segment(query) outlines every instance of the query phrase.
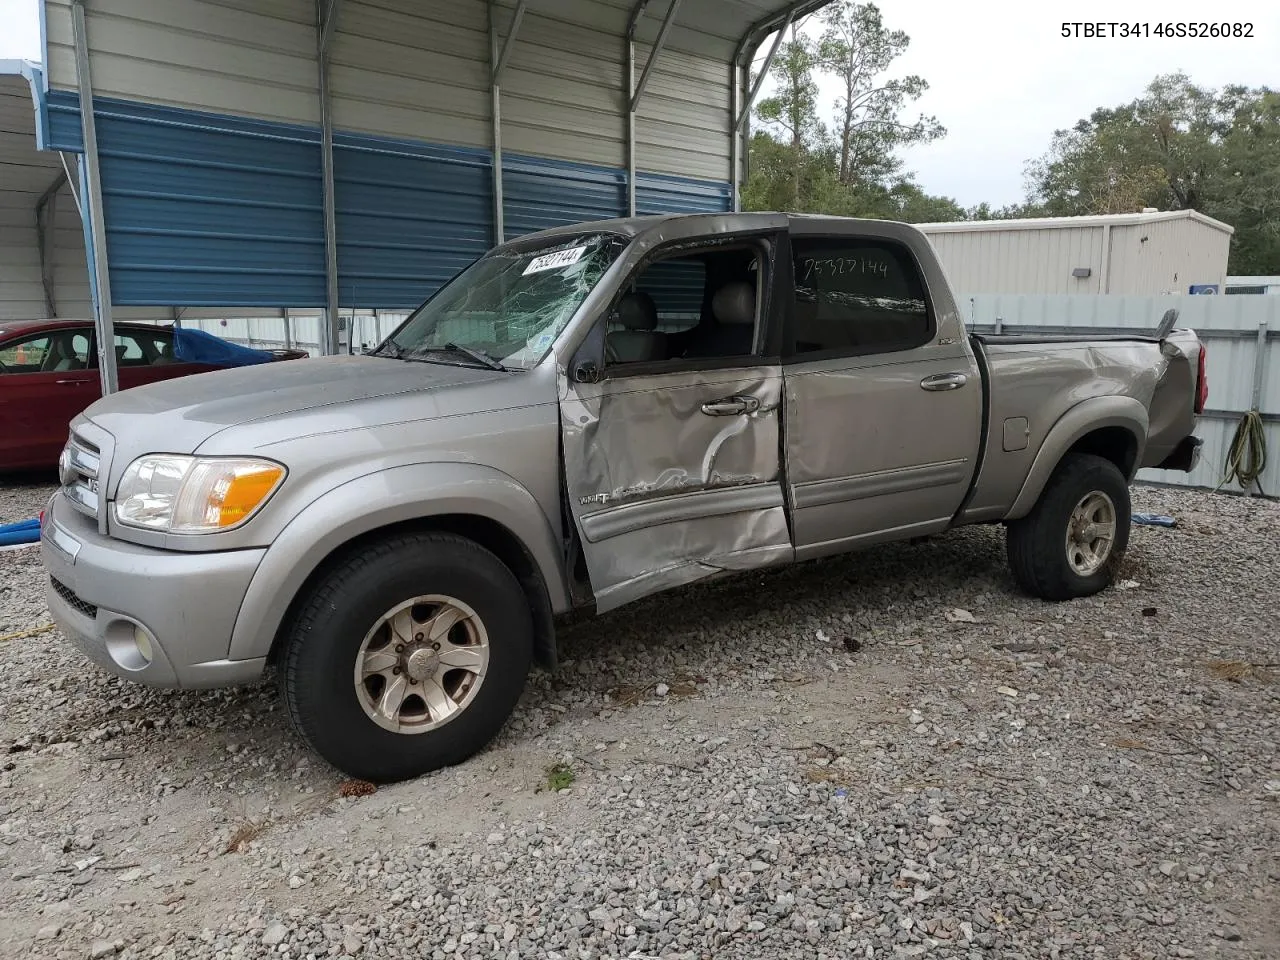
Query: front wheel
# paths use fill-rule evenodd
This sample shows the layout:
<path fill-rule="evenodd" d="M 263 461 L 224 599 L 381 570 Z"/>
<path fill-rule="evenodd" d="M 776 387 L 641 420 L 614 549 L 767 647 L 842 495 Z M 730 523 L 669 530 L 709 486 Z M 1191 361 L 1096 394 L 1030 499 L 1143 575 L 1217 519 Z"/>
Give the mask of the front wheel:
<path fill-rule="evenodd" d="M 429 533 L 390 537 L 354 553 L 328 571 L 305 597 L 288 636 L 280 677 L 283 698 L 295 730 L 329 763 L 351 776 L 375 782 L 396 782 L 464 761 L 484 747 L 506 722 L 522 691 L 532 662 L 533 622 L 526 597 L 516 577 L 495 555 L 470 540 L 449 534 Z"/>
<path fill-rule="evenodd" d="M 1130 490 L 1118 466 L 1100 456 L 1086 454 L 1068 454 L 1059 465 L 1032 511 L 1024 518 L 1007 524 L 1007 550 L 1010 567 L 1016 581 L 1026 591 L 1045 600 L 1062 601 L 1096 594 L 1110 585 L 1127 548 L 1131 521 Z"/>

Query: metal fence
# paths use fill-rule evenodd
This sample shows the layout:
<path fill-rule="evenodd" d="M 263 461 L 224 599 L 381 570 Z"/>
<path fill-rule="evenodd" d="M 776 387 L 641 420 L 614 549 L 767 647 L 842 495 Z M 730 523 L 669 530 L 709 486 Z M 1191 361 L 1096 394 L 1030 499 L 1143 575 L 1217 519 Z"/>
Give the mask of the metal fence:
<path fill-rule="evenodd" d="M 1180 311 L 1178 326 L 1194 329 L 1207 346 L 1207 369 L 1210 385 L 1209 402 L 1197 433 L 1204 439 L 1202 462 L 1190 475 L 1178 472 L 1142 470 L 1138 479 L 1215 489 L 1222 480 L 1231 439 L 1243 415 L 1252 408 L 1260 411 L 1270 460 L 1258 483 L 1267 495 L 1280 494 L 1280 297 L 1252 296 L 989 295 L 963 295 L 958 299 L 971 330 L 982 333 L 1011 332 L 1042 334 L 1122 334 L 1154 330 L 1165 311 L 1173 307 Z M 183 320 L 184 325 L 195 326 L 231 341 L 261 348 L 291 347 L 319 354 L 322 328 L 320 314 L 293 309 L 288 316 Z M 365 311 L 346 312 L 355 352 L 374 347 L 401 323 L 408 313 Z M 1238 484 L 1224 487 L 1239 492 Z"/>
<path fill-rule="evenodd" d="M 972 331 L 981 333 L 1010 332 L 1041 334 L 1123 334 L 1154 330 L 1167 309 L 1179 309 L 1178 327 L 1194 329 L 1206 346 L 1209 399 L 1197 432 L 1204 440 L 1202 462 L 1192 474 L 1152 470 L 1139 471 L 1139 480 L 1215 489 L 1222 481 L 1232 437 L 1244 414 L 1254 408 L 1261 413 L 1269 458 L 1257 485 L 1268 495 L 1280 494 L 1280 364 L 1280 297 L 1258 296 L 966 295 L 958 300 Z M 1222 488 L 1240 493 L 1240 487 L 1232 482 Z"/>

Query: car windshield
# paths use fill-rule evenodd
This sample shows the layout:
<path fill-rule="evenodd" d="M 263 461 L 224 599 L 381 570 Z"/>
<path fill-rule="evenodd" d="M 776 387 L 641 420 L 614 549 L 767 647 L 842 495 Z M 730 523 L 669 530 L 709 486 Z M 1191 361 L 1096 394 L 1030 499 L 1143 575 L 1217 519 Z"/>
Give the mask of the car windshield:
<path fill-rule="evenodd" d="M 537 246 L 490 253 L 471 264 L 416 311 L 374 352 L 404 359 L 420 359 L 488 365 L 496 368 L 525 370 L 540 362 L 558 335 L 625 245 L 621 238 L 608 234 L 588 234 L 561 238 Z"/>

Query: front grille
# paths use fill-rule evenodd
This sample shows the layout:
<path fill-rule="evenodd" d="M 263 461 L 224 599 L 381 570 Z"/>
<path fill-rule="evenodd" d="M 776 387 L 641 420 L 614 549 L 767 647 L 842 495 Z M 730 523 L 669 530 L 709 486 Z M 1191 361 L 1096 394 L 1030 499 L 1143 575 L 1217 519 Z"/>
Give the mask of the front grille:
<path fill-rule="evenodd" d="M 82 614 L 90 619 L 96 619 L 98 609 L 96 605 L 91 604 L 79 598 L 72 589 L 55 578 L 51 577 L 51 584 L 53 589 L 63 600 Z"/>
<path fill-rule="evenodd" d="M 101 466 L 101 453 L 99 447 L 87 440 L 76 432 L 72 432 L 65 451 L 64 462 L 60 464 L 62 490 L 68 501 L 79 511 L 96 519 L 99 507 L 99 474 Z"/>

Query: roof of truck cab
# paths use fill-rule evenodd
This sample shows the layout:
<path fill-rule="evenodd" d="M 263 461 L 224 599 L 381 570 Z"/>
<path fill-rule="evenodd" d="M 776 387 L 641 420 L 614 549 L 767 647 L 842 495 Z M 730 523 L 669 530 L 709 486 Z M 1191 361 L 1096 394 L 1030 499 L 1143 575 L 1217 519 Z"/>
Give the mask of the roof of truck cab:
<path fill-rule="evenodd" d="M 898 221 L 823 215 L 759 211 L 755 212 L 685 213 L 636 216 L 570 223 L 510 239 L 507 244 L 522 244 L 527 242 L 593 233 L 612 233 L 627 237 L 635 237 L 665 223 L 701 220 L 706 222 L 708 232 L 725 231 L 747 231 L 766 228 L 784 218 L 789 221 L 811 226 L 818 224 L 828 225 L 842 232 L 863 229 L 876 229 L 891 224 L 896 227 L 914 227 Z"/>

